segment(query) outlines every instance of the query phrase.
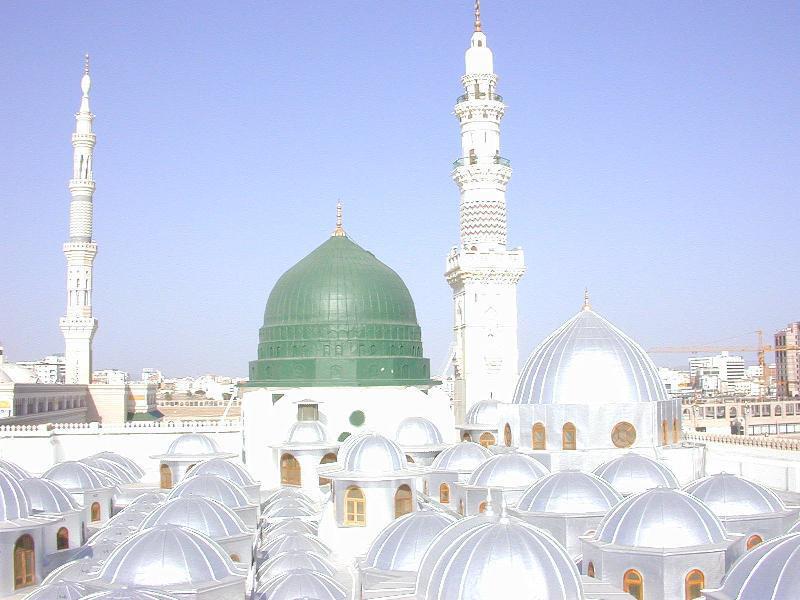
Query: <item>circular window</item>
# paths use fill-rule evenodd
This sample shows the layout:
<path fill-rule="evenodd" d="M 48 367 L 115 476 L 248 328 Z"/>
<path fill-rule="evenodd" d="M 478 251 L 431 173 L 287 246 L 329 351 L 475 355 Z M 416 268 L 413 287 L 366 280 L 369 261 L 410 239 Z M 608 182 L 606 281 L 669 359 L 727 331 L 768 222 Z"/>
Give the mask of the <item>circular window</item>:
<path fill-rule="evenodd" d="M 364 412 L 360 410 L 355 410 L 357 411 L 352 412 L 349 418 L 349 422 L 354 426 L 359 427 L 363 425 L 365 421 L 365 416 Z"/>
<path fill-rule="evenodd" d="M 347 438 L 351 436 L 351 432 L 343 432 L 338 436 L 337 441 L 340 442 L 344 442 Z"/>
<path fill-rule="evenodd" d="M 632 446 L 636 439 L 636 431 L 634 426 L 628 422 L 620 422 L 614 426 L 611 436 L 612 441 L 617 448 L 626 448 Z"/>

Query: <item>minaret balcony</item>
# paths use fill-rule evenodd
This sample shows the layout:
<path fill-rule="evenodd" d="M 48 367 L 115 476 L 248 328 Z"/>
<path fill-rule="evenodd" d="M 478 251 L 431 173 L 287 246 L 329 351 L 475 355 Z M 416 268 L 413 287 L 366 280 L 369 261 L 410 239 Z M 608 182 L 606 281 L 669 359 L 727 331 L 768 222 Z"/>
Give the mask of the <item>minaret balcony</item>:
<path fill-rule="evenodd" d="M 470 101 L 486 101 L 486 100 L 499 102 L 503 103 L 503 97 L 498 94 L 489 92 L 487 93 L 482 92 L 477 94 L 473 93 L 466 93 L 462 95 L 457 98 L 456 103 L 457 104 Z"/>
<path fill-rule="evenodd" d="M 470 156 L 460 158 L 453 162 L 453 169 L 466 166 L 477 165 L 499 165 L 507 167 L 511 166 L 510 159 L 502 157 L 498 154 L 495 155 L 483 156 L 470 155 Z"/>

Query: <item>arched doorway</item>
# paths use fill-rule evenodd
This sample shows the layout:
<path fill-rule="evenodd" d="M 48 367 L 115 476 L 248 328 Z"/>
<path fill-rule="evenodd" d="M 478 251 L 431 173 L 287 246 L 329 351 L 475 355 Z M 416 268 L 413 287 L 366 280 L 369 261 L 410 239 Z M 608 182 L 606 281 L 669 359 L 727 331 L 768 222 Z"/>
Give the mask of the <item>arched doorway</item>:
<path fill-rule="evenodd" d="M 365 497 L 362 490 L 356 486 L 351 486 L 345 491 L 344 502 L 344 525 L 349 526 L 355 526 L 364 527 L 366 524 L 366 504 Z"/>
<path fill-rule="evenodd" d="M 463 499 L 460 499 L 459 501 L 458 512 L 461 516 L 464 516 L 464 506 Z"/>
<path fill-rule="evenodd" d="M 505 446 L 510 447 L 512 446 L 512 433 L 511 429 L 510 424 L 506 423 L 504 427 L 504 440 Z"/>
<path fill-rule="evenodd" d="M 643 579 L 640 573 L 633 569 L 626 571 L 623 577 L 623 591 L 627 592 L 637 600 L 644 600 L 644 594 Z"/>
<path fill-rule="evenodd" d="M 695 569 L 688 573 L 685 579 L 685 600 L 694 600 L 701 597 L 703 588 L 705 587 L 704 574 L 699 570 Z"/>
<path fill-rule="evenodd" d="M 160 485 L 161 489 L 171 489 L 173 484 L 172 481 L 172 475 L 171 470 L 169 466 L 165 464 L 161 464 L 159 469 L 160 473 Z"/>
<path fill-rule="evenodd" d="M 675 444 L 679 443 L 680 439 L 680 428 L 679 421 L 676 417 L 673 421 L 673 432 L 672 430 L 673 438 L 673 443 Z"/>
<path fill-rule="evenodd" d="M 746 544 L 746 548 L 748 551 L 754 548 L 763 542 L 762 536 L 757 535 L 753 535 L 748 538 Z"/>
<path fill-rule="evenodd" d="M 666 420 L 663 420 L 661 426 L 661 437 L 662 445 L 667 445 L 668 443 L 668 435 L 667 430 L 668 426 Z"/>
<path fill-rule="evenodd" d="M 480 445 L 487 448 L 491 446 L 495 445 L 496 441 L 495 436 L 489 432 L 485 432 L 480 435 L 479 441 Z"/>
<path fill-rule="evenodd" d="M 56 543 L 57 550 L 69 549 L 69 532 L 66 527 L 62 527 L 58 529 L 56 539 L 57 545 Z"/>
<path fill-rule="evenodd" d="M 286 453 L 281 456 L 280 462 L 281 484 L 284 485 L 301 486 L 301 469 L 300 464 L 292 454 Z"/>
<path fill-rule="evenodd" d="M 14 546 L 13 558 L 14 564 L 14 589 L 19 589 L 30 586 L 35 584 L 36 577 L 35 560 L 34 543 L 33 538 L 28 533 L 18 538 Z"/>
<path fill-rule="evenodd" d="M 540 422 L 538 422 L 533 425 L 532 430 L 532 449 L 537 450 L 546 450 L 546 430 L 544 424 Z"/>
<path fill-rule="evenodd" d="M 394 499 L 395 511 L 395 519 L 413 511 L 413 496 L 411 488 L 408 485 L 404 484 L 397 489 Z"/>
<path fill-rule="evenodd" d="M 320 465 L 335 463 L 337 460 L 337 455 L 331 452 L 324 455 L 320 461 Z M 330 485 L 330 479 L 322 477 L 319 477 L 319 486 Z"/>
<path fill-rule="evenodd" d="M 90 509 L 90 520 L 92 523 L 101 521 L 101 507 L 99 502 L 92 502 Z"/>
<path fill-rule="evenodd" d="M 447 483 L 442 483 L 439 488 L 440 503 L 444 504 L 448 504 L 450 500 L 450 491 L 449 487 Z"/>
<path fill-rule="evenodd" d="M 562 430 L 562 450 L 576 450 L 576 428 L 574 424 L 570 422 L 568 422 L 563 425 Z"/>
<path fill-rule="evenodd" d="M 587 575 L 590 577 L 594 578 L 595 576 L 595 568 L 593 564 L 594 563 L 590 561 L 588 564 L 587 569 Z"/>
<path fill-rule="evenodd" d="M 484 501 L 479 504 L 479 513 L 485 513 L 488 507 L 488 502 L 486 501 Z"/>

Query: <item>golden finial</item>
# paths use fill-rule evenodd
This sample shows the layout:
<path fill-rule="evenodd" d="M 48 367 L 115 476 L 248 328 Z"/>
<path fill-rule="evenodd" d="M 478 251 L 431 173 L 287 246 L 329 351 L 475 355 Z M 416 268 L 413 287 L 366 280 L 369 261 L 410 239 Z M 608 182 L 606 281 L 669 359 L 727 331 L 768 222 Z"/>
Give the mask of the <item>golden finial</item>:
<path fill-rule="evenodd" d="M 590 301 L 588 287 L 586 287 L 584 293 L 584 297 L 582 310 L 586 311 L 591 310 L 591 306 Z"/>
<path fill-rule="evenodd" d="M 336 223 L 336 227 L 332 234 L 332 237 L 346 237 L 346 233 L 342 226 L 342 205 L 341 201 L 337 201 Z"/>
<path fill-rule="evenodd" d="M 474 30 L 476 32 L 481 32 L 482 30 L 481 26 L 480 13 L 480 0 L 475 0 L 475 6 L 474 13 L 475 17 Z"/>
<path fill-rule="evenodd" d="M 84 74 L 89 74 L 90 62 L 90 57 L 88 53 L 86 53 L 84 59 L 85 59 L 84 66 Z"/>

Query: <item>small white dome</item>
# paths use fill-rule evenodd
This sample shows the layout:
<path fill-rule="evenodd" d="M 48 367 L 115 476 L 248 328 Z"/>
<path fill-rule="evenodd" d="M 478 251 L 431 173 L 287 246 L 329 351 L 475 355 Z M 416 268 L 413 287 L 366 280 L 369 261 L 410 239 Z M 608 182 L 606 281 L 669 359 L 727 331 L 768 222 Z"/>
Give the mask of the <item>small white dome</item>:
<path fill-rule="evenodd" d="M 91 536 L 85 545 L 94 546 L 109 542 L 118 545 L 131 537 L 132 533 L 130 529 L 126 525 L 112 524 L 104 527 Z"/>
<path fill-rule="evenodd" d="M 323 425 L 317 421 L 301 421 L 293 423 L 290 428 L 287 439 L 287 443 L 292 444 L 323 444 L 327 443 L 327 434 Z"/>
<path fill-rule="evenodd" d="M 468 484 L 472 486 L 491 488 L 525 488 L 549 473 L 546 467 L 532 457 L 516 452 L 511 452 L 493 456 L 482 463 L 471 475 Z"/>
<path fill-rule="evenodd" d="M 152 511 L 142 522 L 140 527 L 142 530 L 159 525 L 173 524 L 195 530 L 215 540 L 248 533 L 248 529 L 242 520 L 228 508 L 216 501 L 200 496 L 185 496 L 173 499 Z"/>
<path fill-rule="evenodd" d="M 167 498 L 166 494 L 158 492 L 147 492 L 135 497 L 128 505 L 130 507 L 138 505 L 152 506 L 159 505 L 165 502 Z"/>
<path fill-rule="evenodd" d="M 296 520 L 286 520 L 264 527 L 263 532 L 265 539 L 269 540 L 276 539 L 281 536 L 295 533 L 317 535 L 314 527 L 308 522 Z"/>
<path fill-rule="evenodd" d="M 135 506 L 131 507 L 127 507 L 123 510 L 112 517 L 107 521 L 107 526 L 115 526 L 119 525 L 127 527 L 133 530 L 137 530 L 140 526 L 151 510 L 146 506 Z"/>
<path fill-rule="evenodd" d="M 303 506 L 269 506 L 269 512 L 265 512 L 262 517 L 267 520 L 280 520 L 305 518 L 314 516 L 317 512 L 309 507 Z"/>
<path fill-rule="evenodd" d="M 730 517 L 767 515 L 787 510 L 784 504 L 774 492 L 758 484 L 732 474 L 720 473 L 703 478 L 693 482 L 685 487 L 684 491 L 701 500 L 720 518 Z"/>
<path fill-rule="evenodd" d="M 25 600 L 78 600 L 86 597 L 86 589 L 80 584 L 73 582 L 58 582 L 41 586 L 31 593 L 25 596 Z"/>
<path fill-rule="evenodd" d="M 32 477 L 30 473 L 15 463 L 4 459 L 0 459 L 0 469 L 6 470 L 13 475 L 16 479 L 30 478 Z"/>
<path fill-rule="evenodd" d="M 453 471 L 461 473 L 469 473 L 473 471 L 481 464 L 493 455 L 484 447 L 474 442 L 468 442 L 464 441 L 449 447 L 442 451 L 434 460 L 431 466 L 432 470 L 439 471 Z"/>
<path fill-rule="evenodd" d="M 115 480 L 119 484 L 128 484 L 137 482 L 139 479 L 130 471 L 120 464 L 101 457 L 87 457 L 79 461 L 96 469 Z"/>
<path fill-rule="evenodd" d="M 77 556 L 75 559 L 54 569 L 42 580 L 42 585 L 46 585 L 63 582 L 75 582 L 81 584 L 87 580 L 95 577 L 99 569 L 99 562 L 91 557 Z"/>
<path fill-rule="evenodd" d="M 265 505 L 269 505 L 283 498 L 297 498 L 307 502 L 309 505 L 313 504 L 312 499 L 306 494 L 298 488 L 294 487 L 282 487 L 270 495 L 265 501 Z"/>
<path fill-rule="evenodd" d="M 145 471 L 134 461 L 113 451 L 101 451 L 92 456 L 95 458 L 101 458 L 116 463 L 124 468 L 134 476 L 136 480 L 140 480 L 145 475 Z"/>
<path fill-rule="evenodd" d="M 207 475 L 218 475 L 242 487 L 254 485 L 255 481 L 253 479 L 244 467 L 227 459 L 219 458 L 214 458 L 198 464 L 191 470 L 190 476 Z"/>
<path fill-rule="evenodd" d="M 322 556 L 328 556 L 330 553 L 330 549 L 315 537 L 305 534 L 289 534 L 274 538 L 270 538 L 263 543 L 260 548 L 266 557 L 270 558 L 284 552 L 314 552 Z"/>
<path fill-rule="evenodd" d="M 277 554 L 259 566 L 257 573 L 257 581 L 265 581 L 294 570 L 301 569 L 305 569 L 324 574 L 331 577 L 335 575 L 336 570 L 326 558 L 313 552 L 303 551 L 294 551 Z"/>
<path fill-rule="evenodd" d="M 675 489 L 679 487 L 678 481 L 670 469 L 656 460 L 634 453 L 628 453 L 595 468 L 594 473 L 606 481 L 618 492 L 624 496 L 635 494 L 650 489 L 661 487 Z"/>
<path fill-rule="evenodd" d="M 445 514 L 428 510 L 422 510 L 409 513 L 393 521 L 379 533 L 371 545 L 366 555 L 365 564 L 378 569 L 396 571 L 418 571 L 423 555 L 435 537 L 450 525 L 457 520 L 453 517 Z"/>
<path fill-rule="evenodd" d="M 208 436 L 200 433 L 184 433 L 174 440 L 168 447 L 166 454 L 176 456 L 192 456 L 211 455 L 218 454 L 219 450 L 214 440 Z"/>
<path fill-rule="evenodd" d="M 395 441 L 402 447 L 442 446 L 443 442 L 441 433 L 433 422 L 423 417 L 414 416 L 403 419 L 398 426 L 395 437 Z"/>
<path fill-rule="evenodd" d="M 28 518 L 31 512 L 31 508 L 29 499 L 20 484 L 13 475 L 6 471 L 0 470 L 0 522 L 5 521 L 11 521 Z"/>
<path fill-rule="evenodd" d="M 321 573 L 301 569 L 279 575 L 258 585 L 255 593 L 251 596 L 251 600 L 288 600 L 292 599 L 323 600 L 345 600 L 348 596 L 344 588 L 331 578 Z"/>
<path fill-rule="evenodd" d="M 186 496 L 201 496 L 215 500 L 230 508 L 238 508 L 249 506 L 249 500 L 244 491 L 237 485 L 217 475 L 199 475 L 185 479 L 169 494 L 169 500 Z"/>
<path fill-rule="evenodd" d="M 37 378 L 32 369 L 12 363 L 2 363 L 0 366 L 0 383 L 30 384 L 37 383 Z"/>
<path fill-rule="evenodd" d="M 176 596 L 154 590 L 150 590 L 141 588 L 135 589 L 127 589 L 111 590 L 103 592 L 94 593 L 84 597 L 84 600 L 179 600 Z"/>
<path fill-rule="evenodd" d="M 720 543 L 726 540 L 726 535 L 722 524 L 710 509 L 699 500 L 682 491 L 664 488 L 656 488 L 628 498 L 611 510 L 598 527 L 595 539 L 606 543 L 630 547 L 673 548 L 699 546 Z"/>
<path fill-rule="evenodd" d="M 358 435 L 348 447 L 343 464 L 343 470 L 351 472 L 374 474 L 404 470 L 407 468 L 407 461 L 403 452 L 395 442 L 379 434 L 373 433 Z"/>
<path fill-rule="evenodd" d="M 417 578 L 416 593 L 421 600 L 485 600 L 489 598 L 532 598 L 568 600 L 580 600 L 584 598 L 577 569 L 565 550 L 548 534 L 516 518 L 484 514 L 459 520 L 437 536 L 424 555 Z"/>
<path fill-rule="evenodd" d="M 46 471 L 41 477 L 54 481 L 62 486 L 70 492 L 106 489 L 116 487 L 117 482 L 104 473 L 84 463 L 76 461 L 66 461 L 55 465 Z"/>
<path fill-rule="evenodd" d="M 274 502 L 264 507 L 262 514 L 265 518 L 269 518 L 286 509 L 299 509 L 302 511 L 308 511 L 302 514 L 314 514 L 315 510 L 305 500 L 287 497 Z"/>
<path fill-rule="evenodd" d="M 80 509 L 80 505 L 77 503 L 69 492 L 57 483 L 47 479 L 37 478 L 24 478 L 19 481 L 22 488 L 28 497 L 32 511 L 57 514 L 61 514 Z"/>
<path fill-rule="evenodd" d="M 485 428 L 496 429 L 498 421 L 497 402 L 485 400 L 475 403 L 468 411 L 465 418 L 466 425 L 487 426 Z"/>
<path fill-rule="evenodd" d="M 135 534 L 116 548 L 103 565 L 96 581 L 115 586 L 169 587 L 188 586 L 196 587 L 225 580 L 232 576 L 241 576 L 224 549 L 215 542 L 197 532 L 173 525 L 160 525 Z"/>
<path fill-rule="evenodd" d="M 526 490 L 517 503 L 516 509 L 521 511 L 541 513 L 570 514 L 606 513 L 623 499 L 609 484 L 595 475 L 578 471 L 561 471 L 546 476 L 536 482 Z"/>

